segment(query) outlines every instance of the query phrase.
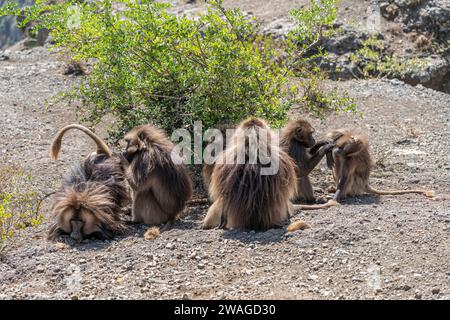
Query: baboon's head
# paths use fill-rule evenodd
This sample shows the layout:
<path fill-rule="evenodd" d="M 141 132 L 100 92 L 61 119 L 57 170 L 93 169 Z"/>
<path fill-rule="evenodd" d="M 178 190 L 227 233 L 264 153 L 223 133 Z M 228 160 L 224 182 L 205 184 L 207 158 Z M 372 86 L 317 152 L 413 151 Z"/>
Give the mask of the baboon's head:
<path fill-rule="evenodd" d="M 246 129 L 258 127 L 263 129 L 267 129 L 269 128 L 266 122 L 263 120 L 259 118 L 253 117 L 251 117 L 241 122 L 237 127 L 237 129 Z"/>
<path fill-rule="evenodd" d="M 335 141 L 336 144 L 335 153 L 340 154 L 344 156 L 349 157 L 357 155 L 362 151 L 367 150 L 369 146 L 367 137 L 362 131 L 358 130 L 341 129 L 337 129 L 332 131 L 327 134 L 327 137 Z"/>
<path fill-rule="evenodd" d="M 327 137 L 335 142 L 337 147 L 343 147 L 348 141 L 351 137 L 351 131 L 347 129 L 336 129 L 327 133 Z"/>
<path fill-rule="evenodd" d="M 244 146 L 246 154 L 250 150 L 256 151 L 254 148 L 259 148 L 263 146 L 270 145 L 272 142 L 273 137 L 272 135 L 272 131 L 268 124 L 262 119 L 254 117 L 251 117 L 243 121 L 238 124 L 232 140 L 232 146 L 236 147 L 240 147 Z M 256 145 L 252 143 L 253 139 L 255 139 Z"/>
<path fill-rule="evenodd" d="M 130 162 L 139 155 L 146 151 L 158 149 L 159 150 L 163 149 L 170 148 L 171 144 L 170 140 L 166 136 L 164 131 L 151 125 L 142 125 L 134 128 L 128 133 L 125 135 L 124 139 L 126 143 L 126 148 L 124 152 L 123 151 L 123 156 Z"/>
<path fill-rule="evenodd" d="M 105 240 L 111 237 L 109 235 L 101 226 L 100 222 L 92 212 L 83 208 L 78 209 L 72 208 L 62 213 L 58 220 L 59 229 L 59 233 L 68 235 L 76 241 L 80 242 L 86 238 L 96 238 L 101 240 Z"/>
<path fill-rule="evenodd" d="M 137 128 L 136 128 L 132 130 L 127 134 L 126 134 L 124 138 L 126 145 L 125 152 L 124 150 L 123 155 L 130 163 L 136 155 L 146 150 L 145 138 L 145 134 Z"/>
<path fill-rule="evenodd" d="M 58 194 L 56 196 L 52 211 L 56 218 L 56 223 L 50 230 L 48 238 L 54 240 L 60 235 L 68 235 L 76 241 L 80 243 L 83 239 L 94 238 L 101 240 L 112 239 L 114 232 L 122 228 L 121 223 L 113 218 L 113 212 L 115 205 L 105 186 L 92 186 L 82 191 L 78 191 L 72 188 Z"/>
<path fill-rule="evenodd" d="M 314 146 L 316 142 L 313 136 L 315 130 L 308 121 L 307 121 L 303 119 L 300 119 L 293 121 L 288 124 L 288 127 L 291 127 L 293 138 L 303 145 L 307 147 L 312 147 Z"/>
<path fill-rule="evenodd" d="M 368 144 L 366 136 L 358 134 L 350 136 L 350 137 L 347 141 L 344 148 L 346 156 L 349 157 L 358 155 L 363 151 L 368 149 Z"/>

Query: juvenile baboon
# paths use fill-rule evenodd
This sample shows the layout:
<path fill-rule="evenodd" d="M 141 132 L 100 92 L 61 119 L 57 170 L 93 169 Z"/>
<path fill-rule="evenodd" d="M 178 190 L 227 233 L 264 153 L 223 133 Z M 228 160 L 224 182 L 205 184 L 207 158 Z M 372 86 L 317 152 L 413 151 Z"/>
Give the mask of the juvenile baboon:
<path fill-rule="evenodd" d="M 332 149 L 334 145 L 334 141 L 321 141 L 317 143 L 313 137 L 314 129 L 308 121 L 301 119 L 289 121 L 281 131 L 280 142 L 281 147 L 292 157 L 296 164 L 297 182 L 297 191 L 293 199 L 295 201 L 304 201 L 310 203 L 316 202 L 313 192 L 313 188 L 309 178 L 311 172 L 318 164 L 328 151 Z"/>
<path fill-rule="evenodd" d="M 333 199 L 337 201 L 348 196 L 359 195 L 365 193 L 369 193 L 381 195 L 395 195 L 411 193 L 417 193 L 429 196 L 433 195 L 433 191 L 417 190 L 396 190 L 388 191 L 378 190 L 370 186 L 369 182 L 370 172 L 373 165 L 369 150 L 368 138 L 361 130 L 336 129 L 328 133 L 327 137 L 335 141 L 336 146 L 332 150 L 327 153 L 327 164 L 333 171 L 334 180 L 338 186 Z"/>
<path fill-rule="evenodd" d="M 49 230 L 48 239 L 55 240 L 59 235 L 68 234 L 76 241 L 80 241 L 86 238 L 94 237 L 103 240 L 112 238 L 116 232 L 121 232 L 124 228 L 119 216 L 121 208 L 126 205 L 129 200 L 128 187 L 122 169 L 121 160 L 119 155 L 112 156 L 108 146 L 90 130 L 82 126 L 73 124 L 62 128 L 55 137 L 51 146 L 50 156 L 53 160 L 57 160 L 60 152 L 62 139 L 66 131 L 73 129 L 81 130 L 95 141 L 97 148 L 97 152 L 92 153 L 79 163 L 72 167 L 70 171 L 65 177 L 61 188 L 55 195 L 52 202 L 51 211 L 56 221 Z"/>
<path fill-rule="evenodd" d="M 226 228 L 264 230 L 282 225 L 289 218 L 289 199 L 294 195 L 296 186 L 295 175 L 295 166 L 292 159 L 272 141 L 273 133 L 267 124 L 262 119 L 252 118 L 239 123 L 230 145 L 220 154 L 221 159 L 214 166 L 209 187 L 209 193 L 212 203 L 203 222 L 203 228 L 222 227 Z M 252 147 L 248 138 L 252 133 L 256 138 L 257 148 L 267 151 L 271 161 L 268 165 L 259 152 L 257 154 L 254 162 L 249 161 Z M 273 174 L 261 175 L 262 169 L 272 165 L 273 159 L 279 161 L 278 170 Z M 238 161 L 238 155 L 242 150 L 245 157 L 243 163 Z M 244 143 L 239 137 L 245 136 Z"/>
<path fill-rule="evenodd" d="M 182 162 L 181 158 L 174 161 L 173 157 L 179 157 L 172 153 L 174 145 L 162 130 L 150 125 L 141 125 L 133 129 L 124 136 L 127 146 L 123 155 L 126 160 L 125 171 L 127 179 L 132 189 L 132 215 L 133 221 L 153 225 L 158 225 L 162 223 L 167 223 L 165 229 L 171 225 L 179 213 L 181 213 L 192 194 L 192 183 L 186 167 Z"/>

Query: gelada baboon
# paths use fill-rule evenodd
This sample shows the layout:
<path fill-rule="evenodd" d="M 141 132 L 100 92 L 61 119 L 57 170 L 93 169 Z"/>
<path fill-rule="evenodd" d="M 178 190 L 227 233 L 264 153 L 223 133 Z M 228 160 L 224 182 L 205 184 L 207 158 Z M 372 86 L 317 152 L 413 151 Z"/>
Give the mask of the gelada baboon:
<path fill-rule="evenodd" d="M 369 182 L 370 172 L 373 165 L 369 150 L 368 138 L 361 130 L 336 129 L 328 133 L 327 137 L 335 141 L 336 146 L 332 150 L 327 153 L 327 164 L 333 171 L 334 180 L 338 186 L 333 199 L 337 201 L 348 196 L 359 195 L 365 193 L 369 193 L 381 195 L 397 195 L 411 193 L 416 193 L 423 194 L 429 197 L 433 196 L 433 191 L 417 190 L 396 190 L 388 191 L 378 190 L 370 186 Z"/>
<path fill-rule="evenodd" d="M 269 127 L 263 120 L 256 118 L 251 118 L 240 123 L 229 145 L 219 156 L 220 160 L 214 166 L 209 187 L 209 193 L 212 203 L 203 222 L 203 228 L 220 227 L 234 229 L 243 229 L 264 230 L 282 225 L 289 218 L 289 199 L 294 195 L 296 186 L 295 175 L 295 167 L 292 159 L 273 142 L 273 133 Z M 248 161 L 252 156 L 250 150 L 254 150 L 249 138 L 252 134 L 256 139 L 257 149 L 266 151 L 271 162 L 267 164 L 267 159 L 261 159 L 261 152 L 256 152 L 255 161 Z M 278 160 L 278 170 L 273 174 L 261 174 L 263 169 L 273 165 L 274 159 Z M 238 159 L 241 152 L 244 156 L 244 162 Z"/>
<path fill-rule="evenodd" d="M 123 155 L 126 160 L 125 167 L 125 173 L 132 190 L 132 217 L 134 222 L 142 222 L 149 225 L 157 225 L 166 223 L 165 230 L 171 225 L 179 213 L 181 213 L 192 194 L 192 183 L 186 167 L 178 156 L 171 153 L 175 146 L 169 139 L 162 130 L 150 125 L 141 125 L 133 129 L 124 136 L 127 146 Z"/>
<path fill-rule="evenodd" d="M 80 241 L 86 238 L 94 237 L 103 240 L 112 238 L 118 232 L 123 231 L 124 227 L 119 217 L 120 210 L 129 200 L 128 186 L 123 173 L 120 156 L 112 155 L 109 148 L 101 139 L 88 129 L 82 126 L 73 124 L 62 128 L 55 137 L 51 146 L 50 156 L 53 160 L 57 160 L 60 152 L 62 139 L 66 131 L 73 129 L 81 130 L 94 140 L 97 146 L 97 152 L 92 153 L 79 163 L 75 165 L 65 177 L 61 188 L 55 195 L 52 202 L 51 211 L 56 221 L 49 230 L 48 239 L 55 240 L 59 235 L 68 234 L 76 241 Z"/>
<path fill-rule="evenodd" d="M 318 164 L 328 151 L 332 149 L 334 145 L 334 141 L 322 141 L 316 142 L 313 136 L 315 131 L 309 122 L 303 119 L 296 119 L 288 122 L 285 127 L 281 130 L 280 143 L 281 147 L 292 157 L 296 164 L 297 182 L 297 191 L 292 200 L 295 201 L 301 201 L 311 203 L 315 203 L 315 198 L 313 192 L 313 188 L 309 178 L 309 174 Z"/>

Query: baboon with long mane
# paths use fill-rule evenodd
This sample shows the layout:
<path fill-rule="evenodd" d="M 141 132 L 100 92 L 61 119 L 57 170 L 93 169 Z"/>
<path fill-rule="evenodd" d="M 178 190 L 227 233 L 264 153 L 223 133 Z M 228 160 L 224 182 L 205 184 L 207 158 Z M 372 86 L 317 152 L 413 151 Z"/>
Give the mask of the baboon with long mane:
<path fill-rule="evenodd" d="M 64 127 L 56 135 L 51 146 L 50 157 L 54 160 L 58 159 L 64 134 L 69 130 L 74 129 L 80 130 L 93 139 L 97 147 L 97 151 L 90 154 L 82 161 L 72 167 L 70 171 L 65 177 L 62 185 L 53 198 L 51 212 L 57 221 L 51 227 L 48 234 L 49 240 L 54 240 L 60 235 L 67 234 L 76 241 L 80 241 L 86 238 L 94 237 L 103 240 L 112 238 L 115 234 L 124 230 L 124 226 L 119 217 L 120 211 L 129 201 L 128 187 L 122 169 L 121 159 L 119 155 L 113 155 L 107 145 L 90 130 L 80 125 L 73 124 Z"/>
<path fill-rule="evenodd" d="M 203 222 L 203 228 L 223 227 L 233 229 L 244 229 L 265 230 L 283 225 L 289 216 L 290 204 L 289 200 L 295 193 L 296 185 L 294 164 L 291 158 L 282 150 L 272 142 L 273 133 L 269 127 L 263 120 L 256 118 L 250 118 L 240 123 L 230 145 L 220 155 L 221 161 L 217 161 L 212 171 L 209 192 L 210 197 L 213 202 Z M 261 175 L 262 169 L 273 163 L 265 164 L 259 153 L 254 164 L 249 162 L 251 147 L 249 143 L 249 139 L 245 139 L 244 145 L 239 145 L 239 136 L 250 134 L 255 134 L 259 150 L 267 150 L 269 158 L 278 160 L 278 170 L 275 174 Z M 239 148 L 243 148 L 245 159 L 244 163 L 238 163 Z"/>
<path fill-rule="evenodd" d="M 172 152 L 175 146 L 166 135 L 164 131 L 151 125 L 141 125 L 132 129 L 124 138 L 127 144 L 123 157 L 127 160 L 124 167 L 127 179 L 132 189 L 132 215 L 133 221 L 153 225 L 167 223 L 165 228 L 169 227 L 185 207 L 192 194 L 192 183 L 186 167 L 179 156 Z"/>

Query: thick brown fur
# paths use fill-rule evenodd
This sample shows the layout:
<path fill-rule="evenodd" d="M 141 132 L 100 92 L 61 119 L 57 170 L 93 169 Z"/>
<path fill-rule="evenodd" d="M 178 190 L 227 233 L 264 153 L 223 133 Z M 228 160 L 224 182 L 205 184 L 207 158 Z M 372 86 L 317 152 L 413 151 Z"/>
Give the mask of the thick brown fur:
<path fill-rule="evenodd" d="M 145 232 L 144 236 L 145 240 L 152 240 L 158 237 L 159 237 L 160 233 L 160 229 L 157 227 L 151 227 Z"/>
<path fill-rule="evenodd" d="M 180 164 L 175 163 L 172 158 L 172 152 L 174 145 L 162 130 L 150 125 L 141 125 L 131 130 L 125 137 L 127 148 L 123 155 L 127 160 L 125 167 L 126 177 L 133 191 L 132 217 L 134 222 L 141 222 L 150 225 L 157 225 L 168 222 L 168 227 L 184 209 L 192 194 L 192 183 L 186 167 L 180 160 Z"/>
<path fill-rule="evenodd" d="M 280 142 L 281 147 L 293 158 L 296 164 L 297 184 L 297 191 L 292 200 L 295 201 L 314 203 L 315 199 L 313 192 L 313 188 L 309 176 L 311 172 L 318 164 L 328 151 L 332 149 L 335 143 L 328 141 L 321 141 L 317 143 L 313 137 L 314 129 L 309 122 L 303 119 L 290 120 L 281 131 Z"/>
<path fill-rule="evenodd" d="M 214 166 L 216 164 L 205 164 L 207 163 L 203 164 L 203 165 L 201 173 L 204 185 L 206 189 L 208 189 L 210 184 L 212 172 L 213 172 Z"/>
<path fill-rule="evenodd" d="M 338 129 L 328 133 L 327 137 L 335 141 L 336 145 L 331 152 L 327 153 L 327 162 L 333 171 L 333 176 L 337 186 L 337 190 L 334 196 L 334 200 L 339 200 L 342 198 L 368 193 L 383 195 L 395 195 L 413 193 L 423 194 L 428 196 L 433 194 L 433 191 L 417 190 L 396 190 L 388 191 L 378 190 L 370 186 L 369 180 L 371 171 L 373 164 L 369 151 L 369 145 L 367 135 L 360 130 Z"/>
<path fill-rule="evenodd" d="M 273 134 L 269 127 L 263 120 L 252 118 L 240 123 L 231 143 L 221 155 L 222 161 L 215 164 L 211 177 L 211 182 L 209 186 L 209 195 L 213 202 L 203 222 L 203 228 L 221 227 L 233 229 L 242 229 L 265 230 L 282 225 L 289 218 L 289 200 L 296 192 L 295 165 L 290 157 L 276 145 L 271 149 Z M 258 153 L 257 164 L 250 164 L 248 160 L 249 146 L 245 144 L 246 161 L 242 164 L 237 164 L 238 142 L 237 136 L 253 129 L 263 149 L 277 153 L 279 157 L 279 171 L 273 175 L 261 175 L 262 163 Z M 260 135 L 269 133 L 266 146 Z M 233 159 L 235 164 L 227 164 L 225 159 Z"/>
<path fill-rule="evenodd" d="M 101 239 L 110 239 L 117 233 L 123 231 L 124 226 L 120 220 L 119 214 L 122 207 L 126 205 L 129 200 L 128 186 L 126 182 L 122 168 L 122 161 L 120 155 L 109 156 L 109 149 L 101 139 L 95 136 L 88 129 L 78 125 L 73 125 L 66 127 L 58 133 L 51 148 L 51 153 L 56 159 L 59 152 L 62 137 L 65 131 L 74 128 L 79 129 L 93 138 L 97 143 L 99 153 L 92 153 L 79 163 L 75 165 L 65 177 L 62 186 L 53 199 L 51 211 L 57 222 L 49 230 L 48 239 L 55 240 L 59 235 L 68 234 L 78 242 L 85 238 L 94 237 Z"/>

